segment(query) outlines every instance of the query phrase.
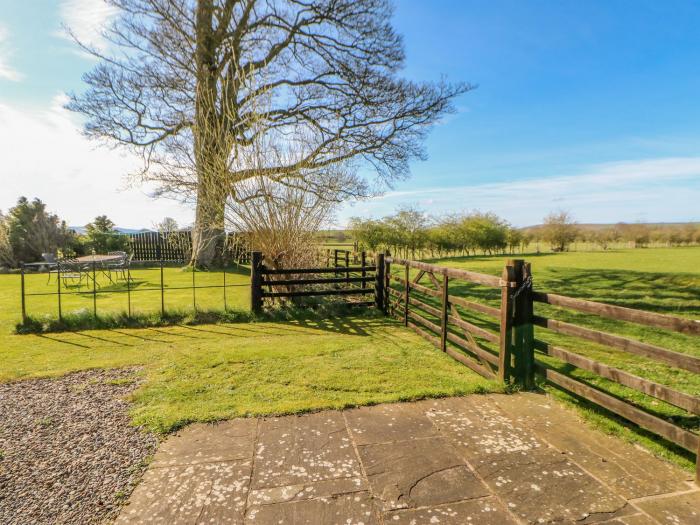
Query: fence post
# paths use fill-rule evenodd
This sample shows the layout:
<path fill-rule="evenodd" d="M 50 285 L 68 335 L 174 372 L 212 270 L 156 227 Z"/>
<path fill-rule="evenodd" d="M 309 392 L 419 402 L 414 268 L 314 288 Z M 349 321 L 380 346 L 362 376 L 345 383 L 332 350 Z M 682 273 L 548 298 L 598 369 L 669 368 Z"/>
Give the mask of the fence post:
<path fill-rule="evenodd" d="M 385 280 L 384 289 L 385 293 L 384 300 L 384 310 L 385 314 L 388 314 L 390 310 L 390 306 L 391 296 L 389 292 L 390 287 L 391 273 L 391 266 L 390 262 L 386 262 L 387 258 L 391 256 L 390 250 L 385 250 Z"/>
<path fill-rule="evenodd" d="M 159 241 L 157 247 L 157 256 L 159 260 L 160 272 L 160 281 L 161 303 L 161 315 L 164 319 L 165 315 L 164 290 L 164 271 L 162 253 L 162 235 L 159 235 Z"/>
<path fill-rule="evenodd" d="M 533 311 L 531 265 L 522 261 L 516 260 L 515 268 L 518 285 L 513 294 L 515 295 L 514 304 L 515 356 L 518 381 L 524 389 L 529 390 L 534 388 L 534 326 L 532 321 Z"/>
<path fill-rule="evenodd" d="M 346 270 L 345 274 L 346 278 L 346 284 L 349 284 L 349 279 L 350 277 L 349 272 L 347 269 L 350 265 L 350 260 L 349 258 L 350 252 L 346 250 L 345 253 L 345 264 Z"/>
<path fill-rule="evenodd" d="M 514 274 L 514 281 L 509 290 L 509 294 L 512 312 L 511 315 L 511 338 L 512 344 L 511 349 L 513 364 L 512 372 L 511 376 L 514 381 L 522 387 L 524 383 L 525 371 L 525 365 L 523 339 L 523 330 L 525 319 L 525 314 L 523 300 L 523 281 L 524 261 L 519 259 L 509 260 L 507 264 L 513 268 Z"/>
<path fill-rule="evenodd" d="M 384 310 L 384 253 L 377 253 L 375 262 L 376 266 L 375 275 L 375 304 L 377 309 Z"/>
<path fill-rule="evenodd" d="M 512 333 L 512 312 L 513 314 L 511 288 L 515 281 L 515 269 L 509 260 L 502 273 L 501 281 L 500 334 L 498 379 L 502 382 L 506 383 L 510 381 L 511 371 L 511 358 L 513 334 Z"/>
<path fill-rule="evenodd" d="M 24 263 L 20 263 L 21 275 L 21 300 L 22 322 L 25 326 L 27 319 L 26 312 L 25 288 L 25 270 Z"/>
<path fill-rule="evenodd" d="M 61 266 L 60 261 L 57 264 L 57 287 L 58 309 L 58 313 L 59 321 L 62 322 L 62 309 L 61 286 Z M 80 282 L 79 285 L 80 288 Z"/>
<path fill-rule="evenodd" d="M 259 313 L 262 309 L 263 298 L 262 295 L 262 276 L 261 272 L 262 268 L 262 252 L 258 251 L 253 251 L 251 255 L 251 311 L 254 313 Z"/>
<path fill-rule="evenodd" d="M 405 266 L 405 278 L 404 301 L 404 326 L 408 326 L 409 310 L 409 300 L 410 300 L 409 296 L 410 292 L 409 273 L 409 267 L 407 263 Z"/>
<path fill-rule="evenodd" d="M 448 293 L 449 278 L 447 274 L 443 274 L 442 293 L 441 330 L 441 350 L 446 353 L 447 345 L 448 324 L 449 300 L 449 291 Z"/>
<path fill-rule="evenodd" d="M 96 320 L 97 316 L 96 299 L 97 298 L 96 285 L 97 287 L 96 280 L 96 262 L 93 258 L 92 267 L 93 289 L 93 311 L 94 317 Z"/>

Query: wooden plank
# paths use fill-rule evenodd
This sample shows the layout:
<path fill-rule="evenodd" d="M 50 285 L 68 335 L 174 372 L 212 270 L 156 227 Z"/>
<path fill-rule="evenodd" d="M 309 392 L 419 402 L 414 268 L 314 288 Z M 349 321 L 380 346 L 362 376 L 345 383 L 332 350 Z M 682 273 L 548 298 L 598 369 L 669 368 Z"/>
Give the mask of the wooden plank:
<path fill-rule="evenodd" d="M 582 312 L 598 315 L 612 319 L 631 322 L 675 331 L 691 335 L 700 335 L 700 321 L 628 308 L 569 297 L 551 293 L 533 292 L 533 299 L 539 302 L 571 309 Z"/>
<path fill-rule="evenodd" d="M 450 332 L 447 337 L 449 341 L 466 351 L 470 352 L 486 362 L 491 364 L 498 365 L 498 356 L 487 351 L 465 339 L 462 338 L 455 334 Z"/>
<path fill-rule="evenodd" d="M 666 402 L 700 416 L 700 398 L 678 391 L 666 386 L 634 375 L 614 367 L 606 365 L 562 348 L 548 344 L 542 341 L 536 340 L 535 347 L 550 356 L 582 369 L 598 374 L 602 377 L 633 389 Z"/>
<path fill-rule="evenodd" d="M 635 407 L 621 400 L 537 363 L 536 367 L 546 378 L 550 382 L 606 409 L 690 451 L 695 454 L 700 444 L 700 436 L 688 431 Z"/>
<path fill-rule="evenodd" d="M 325 284 L 340 283 L 363 283 L 372 282 L 376 279 L 373 275 L 368 277 L 350 277 L 307 279 L 293 279 L 271 280 L 265 280 L 262 286 L 288 285 L 292 286 L 297 285 Z"/>
<path fill-rule="evenodd" d="M 450 322 L 468 331 L 481 338 L 493 343 L 499 343 L 500 339 L 498 335 L 488 331 L 473 324 L 463 320 L 455 316 L 450 315 L 449 318 Z"/>
<path fill-rule="evenodd" d="M 646 343 L 616 335 L 606 333 L 576 325 L 540 316 L 533 316 L 533 324 L 561 334 L 578 337 L 604 345 L 611 346 L 620 350 L 663 362 L 672 366 L 700 374 L 700 358 L 669 350 Z"/>
<path fill-rule="evenodd" d="M 417 261 L 413 261 L 390 257 L 389 262 L 402 265 L 421 270 L 437 273 L 441 275 L 446 275 L 451 278 L 464 280 L 486 286 L 495 287 L 499 287 L 501 284 L 500 278 L 494 276 L 458 269 L 444 267 Z"/>
<path fill-rule="evenodd" d="M 482 366 L 451 348 L 447 348 L 446 354 L 468 367 L 477 373 L 489 379 L 494 379 L 494 375 L 488 370 Z M 439 349 L 440 342 L 439 338 L 433 336 L 426 332 L 417 325 L 409 321 L 408 326 L 409 327 L 422 337 L 430 342 Z"/>
<path fill-rule="evenodd" d="M 376 272 L 376 265 L 362 267 L 359 266 L 355 267 L 321 268 L 308 268 L 286 269 L 272 269 L 266 268 L 263 270 L 263 274 L 268 275 L 303 274 L 324 273 L 338 273 L 342 274 L 348 272 L 361 272 L 362 270 Z"/>
<path fill-rule="evenodd" d="M 261 297 L 273 297 L 277 298 L 282 297 L 302 297 L 321 296 L 344 295 L 361 295 L 374 294 L 375 292 L 374 288 L 353 288 L 349 289 L 325 290 L 313 290 L 289 292 L 263 292 Z"/>
<path fill-rule="evenodd" d="M 471 310 L 498 318 L 500 317 L 500 309 L 479 303 L 473 302 L 461 297 L 453 295 L 448 296 L 450 302 L 465 308 Z M 437 298 L 441 298 L 442 294 L 440 291 L 429 288 L 423 285 L 413 283 L 411 287 L 417 291 Z M 393 275 L 391 279 L 404 285 L 405 281 L 403 278 Z"/>

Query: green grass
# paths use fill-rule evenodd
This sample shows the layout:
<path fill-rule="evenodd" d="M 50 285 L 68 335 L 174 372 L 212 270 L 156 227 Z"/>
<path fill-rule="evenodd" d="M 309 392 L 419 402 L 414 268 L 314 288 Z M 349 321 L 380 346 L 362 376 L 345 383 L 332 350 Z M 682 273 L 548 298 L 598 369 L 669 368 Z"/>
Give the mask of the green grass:
<path fill-rule="evenodd" d="M 700 247 L 636 249 L 601 252 L 573 252 L 558 254 L 526 254 L 518 257 L 531 262 L 535 289 L 612 304 L 697 319 L 700 315 Z M 696 396 L 700 396 L 700 376 L 645 358 L 582 340 L 557 334 L 537 327 L 536 337 L 604 363 Z M 579 313 L 535 303 L 535 313 L 541 315 L 640 340 L 679 352 L 700 356 L 700 338 Z M 660 417 L 692 431 L 700 431 L 700 418 L 661 401 L 545 356 L 537 355 L 539 359 L 558 370 L 628 401 Z M 556 395 L 576 403 L 587 417 L 599 427 L 630 440 L 643 443 L 656 451 L 688 467 L 694 462 L 694 457 L 653 437 L 596 408 L 557 391 Z M 501 256 L 453 258 L 431 261 L 441 265 L 500 276 L 507 257 Z M 450 293 L 495 306 L 500 304 L 500 290 L 476 286 L 460 281 L 451 281 Z M 497 320 L 461 309 L 464 318 L 493 331 L 498 331 Z M 485 346 L 496 349 L 484 341 Z"/>
<path fill-rule="evenodd" d="M 201 271 L 193 272 L 186 268 L 166 267 L 163 271 L 164 305 L 167 311 L 175 313 L 190 310 L 211 311 L 224 310 L 224 273 L 220 271 Z M 131 312 L 134 317 L 150 316 L 161 312 L 160 268 L 144 268 L 134 267 L 131 272 Z M 26 313 L 36 320 L 58 318 L 58 301 L 56 276 L 52 276 L 49 283 L 45 273 L 27 273 L 25 277 L 26 301 Z M 129 297 L 125 281 L 112 276 L 113 282 L 109 281 L 107 276 L 98 271 L 96 275 L 98 284 L 96 298 L 97 314 L 105 318 L 127 313 L 129 309 Z M 61 298 L 62 312 L 66 317 L 78 317 L 93 314 L 95 305 L 91 284 L 84 280 L 81 284 L 70 282 L 61 288 L 62 294 Z M 226 285 L 226 308 L 234 310 L 248 310 L 250 302 L 249 287 L 250 280 L 248 268 L 228 268 L 225 275 Z M 0 303 L 5 307 L 0 315 L 0 331 L 5 323 L 21 322 L 20 281 L 19 275 L 0 275 Z M 198 289 L 192 291 L 193 278 Z M 55 294 L 51 295 L 36 295 L 32 294 Z"/>
<path fill-rule="evenodd" d="M 8 333 L 2 337 L 2 361 L 0 381 L 56 376 L 83 369 L 140 366 L 146 382 L 134 394 L 133 421 L 159 432 L 168 432 L 192 421 L 211 421 L 242 416 L 296 413 L 327 408 L 342 408 L 355 405 L 482 392 L 500 391 L 501 387 L 472 373 L 392 320 L 366 315 L 326 321 L 310 318 L 291 321 L 189 326 L 183 325 L 159 328 L 98 330 L 37 335 L 13 335 Z"/>

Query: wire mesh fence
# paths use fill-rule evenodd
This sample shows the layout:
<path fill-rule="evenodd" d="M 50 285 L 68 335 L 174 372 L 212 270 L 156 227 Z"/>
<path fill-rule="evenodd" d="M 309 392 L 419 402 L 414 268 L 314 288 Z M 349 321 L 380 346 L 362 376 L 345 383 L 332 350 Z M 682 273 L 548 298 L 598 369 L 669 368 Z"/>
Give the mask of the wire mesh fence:
<path fill-rule="evenodd" d="M 23 265 L 21 269 L 21 298 L 22 320 L 25 324 L 30 317 L 55 317 L 61 322 L 66 315 L 91 313 L 96 319 L 100 315 L 124 314 L 128 317 L 145 314 L 159 314 L 165 316 L 168 312 L 187 310 L 198 311 L 248 309 L 250 302 L 250 280 L 248 268 L 233 261 L 225 261 L 221 268 L 213 270 L 200 270 L 183 266 L 183 260 L 160 259 L 156 261 L 133 261 L 125 267 L 119 268 L 97 258 L 88 257 L 75 259 L 70 265 L 63 264 L 40 266 Z"/>

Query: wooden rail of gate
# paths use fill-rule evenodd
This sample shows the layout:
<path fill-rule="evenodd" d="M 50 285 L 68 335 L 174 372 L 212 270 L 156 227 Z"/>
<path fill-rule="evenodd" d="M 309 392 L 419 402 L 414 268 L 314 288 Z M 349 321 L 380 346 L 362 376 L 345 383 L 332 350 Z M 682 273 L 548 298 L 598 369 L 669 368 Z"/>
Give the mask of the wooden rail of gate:
<path fill-rule="evenodd" d="M 535 314 L 534 302 L 593 315 L 673 331 L 692 336 L 700 336 L 700 321 L 633 309 L 533 290 L 531 266 L 520 259 L 508 261 L 500 277 L 386 256 L 385 263 L 386 310 L 423 337 L 457 360 L 483 376 L 515 384 L 527 389 L 534 387 L 535 373 L 541 374 L 545 380 L 568 392 L 585 399 L 695 454 L 700 456 L 700 436 L 642 409 L 635 405 L 549 367 L 538 356 L 547 355 L 567 364 L 673 405 L 695 415 L 700 415 L 700 398 L 591 359 L 568 349 L 549 344 L 535 337 L 535 327 L 603 345 L 661 362 L 667 365 L 700 374 L 700 358 L 636 340 Z M 501 302 L 498 308 L 450 294 L 449 285 L 454 279 L 501 290 Z M 498 333 L 461 318 L 456 306 L 498 321 Z M 697 468 L 696 481 L 700 482 L 700 461 L 696 460 Z M 392 265 L 403 266 L 403 272 L 392 272 Z M 432 287 L 419 283 L 427 276 Z M 391 283 L 399 283 L 400 289 L 392 288 Z"/>
<path fill-rule="evenodd" d="M 256 313 L 261 312 L 265 298 L 275 299 L 284 298 L 330 296 L 362 296 L 373 295 L 374 299 L 352 302 L 353 305 L 373 306 L 384 307 L 384 256 L 380 253 L 376 258 L 376 264 L 367 264 L 365 252 L 359 254 L 360 264 L 356 266 L 276 269 L 265 267 L 262 252 L 253 252 L 251 259 L 251 310 Z M 322 277 L 331 273 L 334 277 Z M 320 289 L 316 285 L 324 285 Z"/>

